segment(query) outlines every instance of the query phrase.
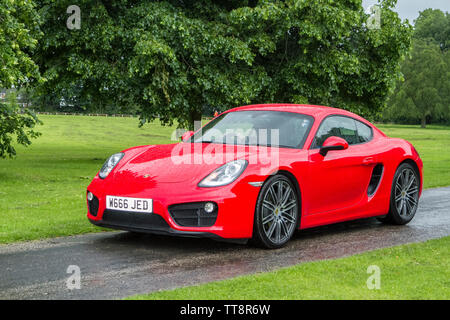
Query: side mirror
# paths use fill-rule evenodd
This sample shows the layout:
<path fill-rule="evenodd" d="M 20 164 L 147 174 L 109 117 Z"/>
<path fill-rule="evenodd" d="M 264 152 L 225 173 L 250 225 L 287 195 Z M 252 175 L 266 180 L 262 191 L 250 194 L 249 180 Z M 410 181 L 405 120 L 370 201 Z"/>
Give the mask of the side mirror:
<path fill-rule="evenodd" d="M 184 133 L 181 138 L 182 141 L 186 141 L 194 135 L 194 131 L 188 131 Z"/>
<path fill-rule="evenodd" d="M 338 150 L 344 150 L 348 149 L 348 145 L 347 141 L 342 138 L 334 136 L 330 136 L 332 137 L 327 138 L 320 149 L 319 153 L 323 156 L 325 157 L 329 151 Z"/>

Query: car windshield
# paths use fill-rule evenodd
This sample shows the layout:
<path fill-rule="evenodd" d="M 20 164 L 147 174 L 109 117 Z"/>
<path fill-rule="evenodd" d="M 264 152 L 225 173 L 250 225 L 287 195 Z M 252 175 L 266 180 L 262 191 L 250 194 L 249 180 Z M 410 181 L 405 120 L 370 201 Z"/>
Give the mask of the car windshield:
<path fill-rule="evenodd" d="M 313 123 L 313 117 L 307 115 L 289 112 L 271 111 L 236 111 L 234 112 L 226 113 L 216 118 L 206 125 L 192 137 L 190 141 L 196 143 L 213 143 L 243 145 L 252 145 L 278 147 L 293 148 L 302 148 L 308 134 Z"/>

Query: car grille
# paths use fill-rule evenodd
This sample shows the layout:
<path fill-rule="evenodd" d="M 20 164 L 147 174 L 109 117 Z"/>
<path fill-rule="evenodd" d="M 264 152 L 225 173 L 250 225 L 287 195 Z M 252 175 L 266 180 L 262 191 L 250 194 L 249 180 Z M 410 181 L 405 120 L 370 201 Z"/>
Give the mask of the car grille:
<path fill-rule="evenodd" d="M 214 225 L 216 221 L 218 213 L 218 207 L 215 203 L 215 209 L 212 213 L 207 213 L 204 209 L 205 202 L 198 202 L 194 203 L 177 204 L 169 206 L 169 212 L 174 221 L 180 226 L 187 227 L 209 227 Z"/>
<path fill-rule="evenodd" d="M 166 222 L 160 215 L 153 213 L 141 213 L 131 212 L 112 210 L 105 210 L 103 215 L 102 220 L 105 224 L 114 226 L 119 227 L 135 229 L 141 229 L 159 231 L 166 231 L 170 229 L 169 225 Z"/>
<path fill-rule="evenodd" d="M 94 195 L 92 200 L 88 202 L 89 213 L 93 216 L 97 216 L 99 207 L 99 202 L 98 198 Z"/>

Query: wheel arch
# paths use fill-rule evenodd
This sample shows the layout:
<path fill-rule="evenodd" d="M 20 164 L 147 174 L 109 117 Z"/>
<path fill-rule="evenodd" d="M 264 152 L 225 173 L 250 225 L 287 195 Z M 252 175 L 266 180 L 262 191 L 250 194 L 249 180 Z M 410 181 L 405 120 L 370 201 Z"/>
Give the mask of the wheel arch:
<path fill-rule="evenodd" d="M 278 175 L 283 175 L 290 180 L 293 184 L 294 185 L 297 196 L 299 208 L 299 214 L 298 223 L 295 229 L 299 229 L 301 225 L 302 213 L 302 206 L 303 202 L 301 189 L 298 181 L 294 175 L 290 172 L 286 170 L 282 169 L 281 169 L 277 171 L 272 175 L 280 174 Z M 268 177 L 266 180 L 267 181 Z"/>
<path fill-rule="evenodd" d="M 276 248 L 267 245 L 264 240 L 259 234 L 257 222 L 257 218 L 258 202 L 262 195 L 262 191 L 271 178 L 273 178 L 276 176 L 281 176 L 285 179 L 290 181 L 294 187 L 295 192 L 297 196 L 297 203 L 299 207 L 298 214 L 298 222 L 293 231 L 298 230 L 301 224 L 302 212 L 302 204 L 301 191 L 299 183 L 294 174 L 287 170 L 279 168 L 280 169 L 275 170 L 265 178 L 264 183 L 262 184 L 258 193 L 258 198 L 253 217 L 253 227 L 252 238 L 249 240 L 260 247 L 261 245 L 266 248 Z"/>
<path fill-rule="evenodd" d="M 405 159 L 397 165 L 396 171 L 402 164 L 407 163 L 411 165 L 417 174 L 419 178 L 419 185 L 420 191 L 422 188 L 422 184 L 423 178 L 420 170 L 418 164 L 417 166 L 417 162 L 410 158 L 406 158 L 408 159 Z"/>
<path fill-rule="evenodd" d="M 413 219 L 417 206 L 414 210 L 414 214 L 407 220 L 401 217 L 397 211 L 398 210 L 396 206 L 395 201 L 394 191 L 396 180 L 396 175 L 398 171 L 401 166 L 406 164 L 410 166 L 416 173 L 419 178 L 418 180 L 419 188 L 419 192 L 418 196 L 419 198 L 422 190 L 422 176 L 421 171 L 419 166 L 414 159 L 410 158 L 404 158 L 395 168 L 395 172 L 393 177 L 389 199 L 389 211 L 387 215 L 379 218 L 381 222 L 397 224 L 402 225 L 408 223 Z"/>

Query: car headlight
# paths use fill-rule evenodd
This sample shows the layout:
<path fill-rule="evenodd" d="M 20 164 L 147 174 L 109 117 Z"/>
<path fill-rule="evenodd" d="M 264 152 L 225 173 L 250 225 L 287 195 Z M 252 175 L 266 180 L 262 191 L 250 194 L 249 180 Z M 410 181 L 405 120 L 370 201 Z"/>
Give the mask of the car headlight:
<path fill-rule="evenodd" d="M 245 169 L 248 163 L 248 160 L 236 160 L 229 162 L 215 170 L 205 178 L 197 185 L 200 187 L 212 187 L 223 186 L 231 183 L 237 179 L 242 173 Z"/>
<path fill-rule="evenodd" d="M 99 177 L 104 180 L 125 155 L 124 153 L 118 153 L 109 157 L 104 164 L 101 169 L 99 173 Z"/>

